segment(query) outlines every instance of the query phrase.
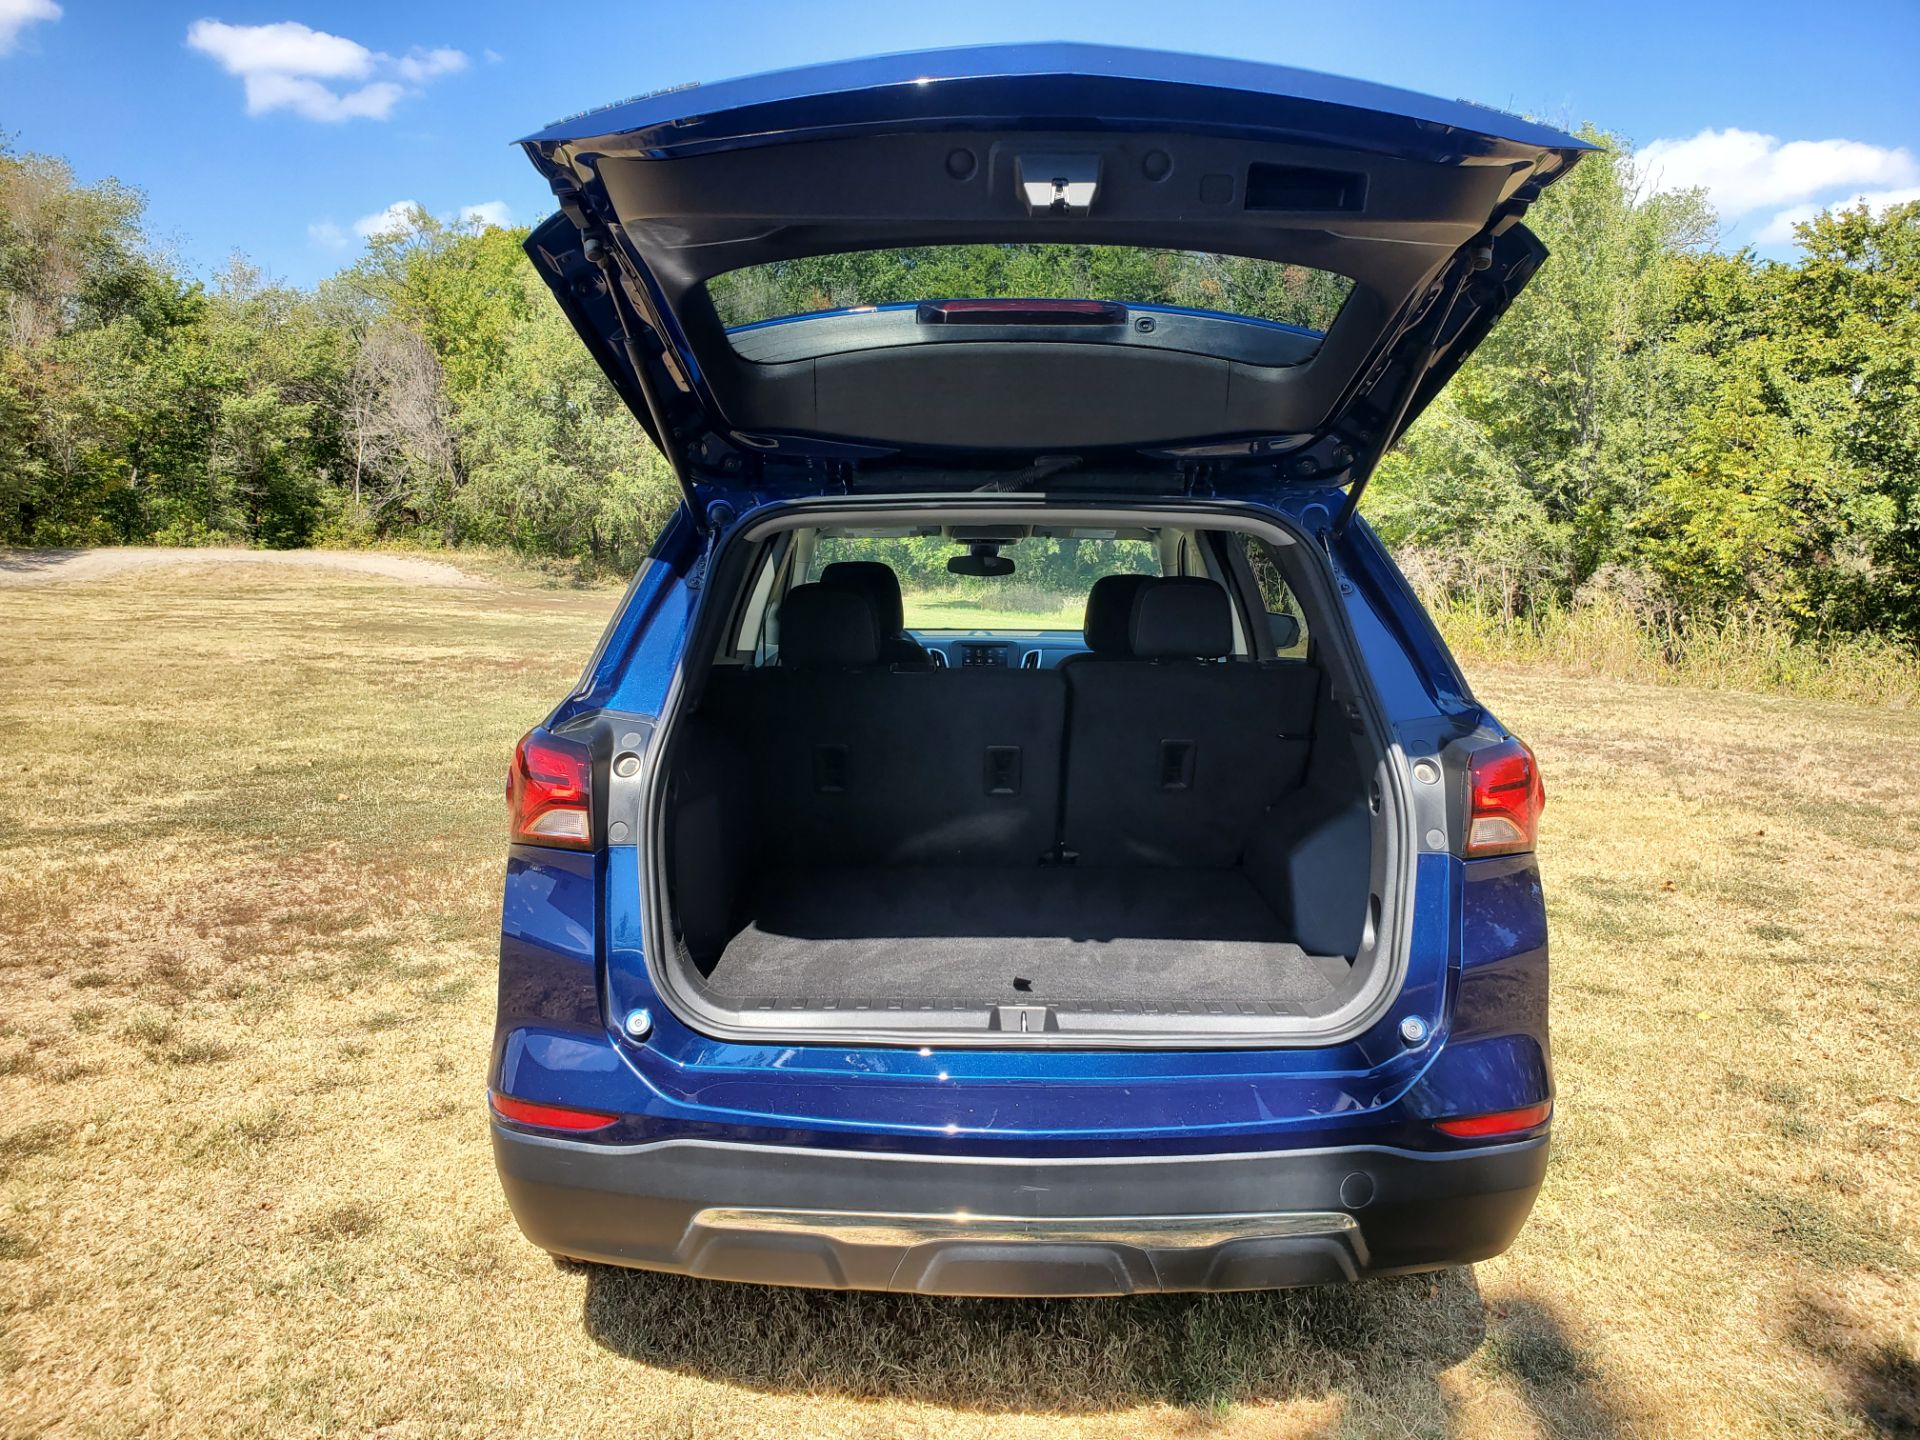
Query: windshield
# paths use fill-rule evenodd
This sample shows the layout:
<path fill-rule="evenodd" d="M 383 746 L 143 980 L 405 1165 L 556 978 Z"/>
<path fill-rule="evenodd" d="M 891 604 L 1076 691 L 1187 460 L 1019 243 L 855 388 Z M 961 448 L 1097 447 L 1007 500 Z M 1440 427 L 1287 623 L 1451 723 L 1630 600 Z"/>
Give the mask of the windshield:
<path fill-rule="evenodd" d="M 1158 549 L 1151 533 L 1080 530 L 1017 536 L 956 536 L 949 530 L 926 534 L 817 532 L 805 568 L 805 579 L 816 582 L 827 565 L 843 561 L 880 561 L 893 571 L 901 586 L 905 627 L 911 631 L 1080 631 L 1089 589 L 1100 576 L 1119 573 L 1161 574 Z M 960 574 L 948 568 L 953 559 L 970 568 L 1002 569 L 994 560 L 1010 562 L 1011 574 Z"/>

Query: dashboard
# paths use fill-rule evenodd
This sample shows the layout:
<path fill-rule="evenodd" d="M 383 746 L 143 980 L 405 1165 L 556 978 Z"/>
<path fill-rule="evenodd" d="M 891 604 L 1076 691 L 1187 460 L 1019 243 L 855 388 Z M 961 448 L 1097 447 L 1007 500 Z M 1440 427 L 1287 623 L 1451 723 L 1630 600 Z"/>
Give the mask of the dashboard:
<path fill-rule="evenodd" d="M 1051 669 L 1070 656 L 1085 653 L 1088 648 L 1080 631 L 963 631 L 910 629 L 907 633 L 929 651 L 937 668 L 1012 668 Z"/>

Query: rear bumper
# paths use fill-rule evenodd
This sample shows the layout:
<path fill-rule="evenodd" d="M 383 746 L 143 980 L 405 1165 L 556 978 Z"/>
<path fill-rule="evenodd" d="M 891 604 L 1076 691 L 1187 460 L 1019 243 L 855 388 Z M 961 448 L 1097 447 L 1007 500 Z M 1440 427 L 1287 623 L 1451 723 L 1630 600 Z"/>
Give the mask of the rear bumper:
<path fill-rule="evenodd" d="M 990 1157 L 929 1157 L 680 1140 L 634 1146 L 597 1145 L 525 1133 L 494 1124 L 495 1159 L 511 1209 L 526 1237 L 548 1251 L 584 1260 L 754 1283 L 982 1296 L 1059 1296 L 1280 1288 L 1469 1263 L 1501 1253 L 1524 1223 L 1545 1173 L 1548 1139 L 1440 1154 L 1368 1146 L 1227 1155 L 1043 1160 Z"/>

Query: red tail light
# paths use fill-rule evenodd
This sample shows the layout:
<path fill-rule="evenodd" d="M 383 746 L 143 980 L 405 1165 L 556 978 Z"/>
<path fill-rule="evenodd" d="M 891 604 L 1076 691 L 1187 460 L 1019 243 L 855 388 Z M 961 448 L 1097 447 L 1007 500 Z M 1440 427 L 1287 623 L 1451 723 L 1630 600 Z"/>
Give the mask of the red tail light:
<path fill-rule="evenodd" d="M 574 1131 L 585 1131 L 603 1128 L 614 1123 L 618 1117 L 612 1114 L 522 1100 L 497 1092 L 490 1092 L 490 1101 L 494 1112 L 502 1118 L 517 1123 L 551 1129 Z"/>
<path fill-rule="evenodd" d="M 1535 757 L 1524 743 L 1511 739 L 1476 752 L 1470 762 L 1471 803 L 1465 853 L 1468 857 L 1494 856 L 1532 851 L 1535 847 L 1539 819 L 1545 804 L 1544 787 Z"/>
<path fill-rule="evenodd" d="M 558 738 L 536 729 L 520 740 L 508 778 L 507 791 L 511 840 L 518 843 L 585 849 L 593 844 L 591 811 L 592 779 L 590 754 L 584 745 Z"/>
<path fill-rule="evenodd" d="M 1550 1101 L 1512 1110 L 1471 1117 L 1436 1121 L 1434 1126 L 1445 1134 L 1458 1138 L 1492 1138 L 1517 1134 L 1537 1128 L 1547 1122 L 1553 1109 Z"/>

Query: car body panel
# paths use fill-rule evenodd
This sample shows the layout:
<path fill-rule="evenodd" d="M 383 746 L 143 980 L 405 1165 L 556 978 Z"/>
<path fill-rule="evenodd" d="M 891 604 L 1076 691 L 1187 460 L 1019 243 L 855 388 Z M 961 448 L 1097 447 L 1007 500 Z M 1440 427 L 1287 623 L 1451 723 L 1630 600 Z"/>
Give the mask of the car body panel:
<path fill-rule="evenodd" d="M 1552 1097 L 1546 1025 L 1546 947 L 1540 941 L 1538 875 L 1529 857 L 1469 862 L 1423 855 L 1421 945 L 1446 944 L 1435 973 L 1409 988 L 1391 1018 L 1345 1046 L 1283 1050 L 1068 1050 L 729 1043 L 690 1030 L 655 996 L 633 988 L 625 1002 L 650 1001 L 655 1025 L 645 1044 L 630 1044 L 604 1019 L 585 917 L 590 905 L 611 917 L 635 913 L 637 865 L 614 848 L 607 859 L 517 846 L 509 871 L 493 1087 L 526 1100 L 619 1113 L 620 1121 L 585 1142 L 611 1144 L 697 1139 L 925 1154 L 1084 1156 L 1091 1154 L 1198 1154 L 1364 1142 L 1449 1151 L 1453 1144 L 1432 1131 L 1431 1119 L 1507 1110 Z M 1441 1017 L 1426 1043 L 1408 1047 L 1397 1028 L 1406 1014 Z M 613 934 L 611 959 L 632 935 Z"/>
<path fill-rule="evenodd" d="M 580 113 L 523 137 L 524 148 L 621 146 L 659 159 L 720 148 L 809 140 L 845 128 L 910 121 L 935 128 L 960 128 L 984 115 L 1025 112 L 1053 124 L 1077 121 L 1090 128 L 1166 124 L 1171 117 L 1232 132 L 1282 129 L 1305 138 L 1351 143 L 1412 158 L 1443 159 L 1466 153 L 1513 160 L 1568 143 L 1564 133 L 1491 108 L 1340 76 L 1246 60 L 1077 43 L 1033 43 L 895 53 L 668 88 Z M 1076 82 L 1107 82 L 1104 109 L 1091 109 Z M 1229 108 L 1221 98 L 1245 96 Z"/>
<path fill-rule="evenodd" d="M 500 1021 L 493 1084 L 520 1099 L 618 1112 L 622 1119 L 587 1143 L 619 1145 L 682 1138 L 930 1154 L 1069 1155 L 1198 1153 L 1359 1143 L 1446 1150 L 1453 1147 L 1431 1130 L 1431 1119 L 1513 1108 L 1551 1097 L 1544 999 L 1545 950 L 1528 927 L 1524 905 L 1539 892 L 1532 865 L 1423 856 L 1416 945 L 1442 959 L 1435 973 L 1409 987 L 1389 1018 L 1349 1045 L 1306 1049 L 1137 1051 L 736 1043 L 700 1035 L 638 984 L 619 1003 L 652 1002 L 653 1031 L 642 1046 L 627 1042 L 601 1016 L 595 966 L 586 946 L 528 943 L 523 929 L 503 945 Z M 603 865 L 520 846 L 510 862 L 507 911 L 530 915 L 550 906 L 571 924 L 590 885 L 608 918 L 638 913 L 637 866 L 615 846 Z M 1397 1030 L 1405 1015 L 1436 1016 L 1443 992 L 1454 997 L 1450 1013 L 1422 1046 L 1408 1047 Z M 632 963 L 633 929 L 614 922 L 608 964 Z M 1462 952 L 1457 941 L 1466 932 L 1487 943 L 1503 933 L 1523 949 Z"/>
<path fill-rule="evenodd" d="M 509 869 L 494 1084 L 521 1099 L 618 1111 L 622 1120 L 590 1144 L 684 1137 L 941 1153 L 1069 1154 L 1182 1152 L 1354 1142 L 1446 1147 L 1430 1119 L 1513 1107 L 1551 1097 L 1545 1010 L 1546 945 L 1537 871 L 1530 856 L 1466 862 L 1442 853 L 1417 856 L 1407 979 L 1387 1010 L 1366 1032 L 1339 1046 L 1171 1051 L 1024 1049 L 731 1042 L 704 1035 L 679 1020 L 654 987 L 647 964 L 643 867 L 630 840 L 589 855 L 515 846 Z M 1415 754 L 1472 720 L 1491 725 L 1450 664 L 1440 677 L 1414 662 L 1403 638 L 1424 617 L 1371 535 L 1359 528 L 1330 543 L 1354 635 L 1399 743 Z M 668 698 L 696 589 L 659 558 L 611 625 L 598 664 L 548 724 L 607 709 L 634 716 L 638 746 Z M 1297 496 L 1288 518 L 1298 525 L 1324 518 L 1333 491 Z M 650 1012 L 654 1028 L 642 1046 L 620 1038 L 617 1021 L 635 1008 Z M 1425 1043 L 1409 1047 L 1398 1028 L 1411 1015 L 1433 1026 Z M 663 551 L 699 558 L 689 530 L 663 536 Z"/>
<path fill-rule="evenodd" d="M 563 205 L 528 241 L 529 253 L 584 340 L 670 461 L 686 495 L 547 730 L 591 740 L 598 795 L 634 818 L 658 731 L 671 724 L 715 566 L 726 575 L 733 542 L 792 507 L 876 506 L 875 497 L 1043 489 L 1086 476 L 1071 504 L 1154 509 L 1190 498 L 1285 530 L 1313 554 L 1390 765 L 1406 773 L 1417 844 L 1390 932 L 1405 937 L 1398 989 L 1319 1041 L 1218 1044 L 981 1036 L 939 1045 L 824 1032 L 819 1040 L 704 1031 L 675 1011 L 654 973 L 645 824 L 613 823 L 587 853 L 516 844 L 507 864 L 491 1089 L 498 1095 L 612 1117 L 567 1138 L 493 1115 L 502 1182 L 525 1233 L 557 1253 L 725 1278 L 967 1294 L 1082 1294 L 1303 1283 L 1480 1259 L 1504 1248 L 1527 1213 L 1546 1161 L 1545 1120 L 1496 1145 L 1450 1138 L 1434 1122 L 1551 1104 L 1545 912 L 1535 857 L 1459 858 L 1466 748 L 1507 737 L 1476 699 L 1403 577 L 1352 507 L 1374 462 L 1460 364 L 1545 256 L 1518 217 L 1585 146 L 1512 116 L 1277 68 L 1069 45 L 888 57 L 651 96 L 549 127 L 524 142 Z M 1432 203 L 1425 213 L 1272 216 L 1272 255 L 1339 252 L 1364 274 L 1317 356 L 1292 370 L 1188 355 L 1182 383 L 1214 383 L 1188 362 L 1218 365 L 1259 396 L 1240 417 L 1197 414 L 1050 468 L 994 434 L 963 445 L 924 412 L 895 426 L 751 425 L 789 402 L 754 379 L 693 296 L 731 236 L 769 255 L 941 234 L 917 181 L 890 203 L 884 167 L 827 185 L 833 156 L 927 155 L 923 140 L 990 148 L 985 174 L 1034 137 L 1080 136 L 1110 164 L 1165 143 L 1253 164 L 1314 153 L 1369 180 L 1395 175 Z M 1000 357 L 1018 389 L 1034 356 L 1071 365 L 1095 389 L 1103 346 L 973 338 L 798 359 L 837 385 L 906 374 L 901 352 Z M 1244 233 L 1119 185 L 1113 213 L 994 220 L 962 238 L 1043 233 L 1090 244 L 1190 231 L 1196 245 Z M 1169 1223 L 1235 1211 L 1273 1212 L 1274 1233 L 1201 1250 L 1153 1237 L 1135 1244 L 1085 1220 L 1127 1216 L 1130 1202 Z M 949 1234 L 955 1210 L 1004 1219 L 1022 1238 Z M 899 1243 L 860 1238 L 883 1210 Z M 973 396 L 984 414 L 1016 402 L 991 388 Z M 773 185 L 770 156 L 794 172 Z"/>

